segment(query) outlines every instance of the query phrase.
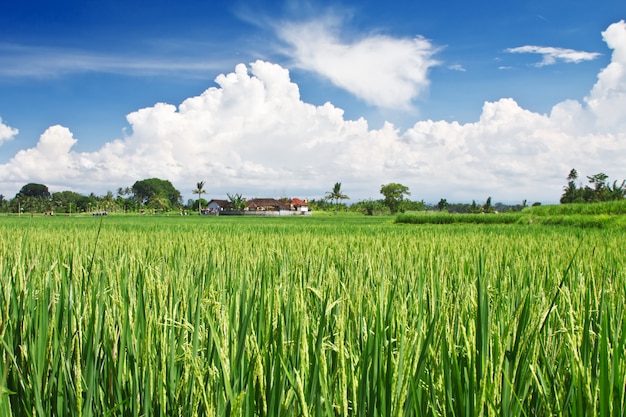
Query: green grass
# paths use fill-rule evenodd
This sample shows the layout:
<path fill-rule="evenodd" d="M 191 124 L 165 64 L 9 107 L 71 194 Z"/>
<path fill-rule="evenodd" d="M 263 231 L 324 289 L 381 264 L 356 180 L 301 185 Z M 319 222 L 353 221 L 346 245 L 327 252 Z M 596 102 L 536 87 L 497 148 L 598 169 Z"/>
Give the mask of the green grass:
<path fill-rule="evenodd" d="M 489 214 L 453 214 L 445 212 L 442 213 L 428 212 L 422 213 L 408 213 L 396 215 L 395 223 L 420 224 L 511 224 L 519 222 L 522 217 L 521 213 Z"/>
<path fill-rule="evenodd" d="M 142 216 L 1 218 L 0 228 L 0 415 L 150 415 L 351 416 L 476 415 L 623 415 L 626 411 L 626 279 L 622 229 L 535 227 L 518 224 L 468 224 L 411 226 L 393 223 L 393 219 L 339 215 L 304 218 L 255 218 Z"/>
<path fill-rule="evenodd" d="M 496 214 L 452 214 L 445 212 L 429 212 L 398 214 L 395 219 L 395 223 L 418 224 L 510 224 L 562 226 L 584 228 L 617 228 L 626 229 L 626 201 L 616 201 L 590 204 L 567 204 L 529 207 L 520 212 L 511 212 Z"/>
<path fill-rule="evenodd" d="M 537 216 L 560 215 L 622 215 L 626 214 L 626 200 L 618 200 L 620 201 L 615 201 L 592 203 L 564 204 L 529 207 L 523 210 L 526 213 Z"/>

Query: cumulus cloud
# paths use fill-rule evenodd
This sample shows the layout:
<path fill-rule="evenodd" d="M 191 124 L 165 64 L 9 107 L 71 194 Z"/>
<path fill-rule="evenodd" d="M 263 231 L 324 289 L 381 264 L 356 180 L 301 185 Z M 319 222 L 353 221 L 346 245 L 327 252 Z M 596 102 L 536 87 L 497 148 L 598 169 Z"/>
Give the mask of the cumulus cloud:
<path fill-rule="evenodd" d="M 278 28 L 278 36 L 290 46 L 289 54 L 293 57 L 295 66 L 318 74 L 370 104 L 381 107 L 406 109 L 410 107 L 411 103 L 429 84 L 428 70 L 439 63 L 432 58 L 436 50 L 429 40 L 419 36 L 412 38 L 397 38 L 376 34 L 350 41 L 340 39 L 337 19 L 330 19 L 284 24 Z"/>
<path fill-rule="evenodd" d="M 595 59 L 602 54 L 591 52 L 579 51 L 571 49 L 552 47 L 532 46 L 528 45 L 519 47 L 505 49 L 508 53 L 533 53 L 542 55 L 542 61 L 534 65 L 538 67 L 555 64 L 559 61 L 570 63 L 578 63 Z"/>
<path fill-rule="evenodd" d="M 343 110 L 329 103 L 317 107 L 303 101 L 286 68 L 263 61 L 237 66 L 234 71 L 217 77 L 216 85 L 176 106 L 164 103 L 137 110 L 126 117 L 131 128 L 124 137 L 110 142 L 95 152 L 77 152 L 73 148 L 77 140 L 66 127 L 54 126 L 45 131 L 35 147 L 18 152 L 8 163 L 0 166 L 0 186 L 17 190 L 27 181 L 44 182 L 51 190 L 74 189 L 81 192 L 100 192 L 128 185 L 139 179 L 157 177 L 171 180 L 187 197 L 197 181 L 206 180 L 210 198 L 223 198 L 227 192 L 240 192 L 249 197 L 286 195 L 319 198 L 338 180 L 353 200 L 379 196 L 380 185 L 392 181 L 409 185 L 413 197 L 432 202 L 444 197 L 451 201 L 469 201 L 493 196 L 494 201 L 517 202 L 521 200 L 557 202 L 571 167 L 588 176 L 601 171 L 616 179 L 626 178 L 623 156 L 626 152 L 626 114 L 620 110 L 626 108 L 626 24 L 622 21 L 609 26 L 602 36 L 613 51 L 610 64 L 599 73 L 597 81 L 583 101 L 569 100 L 556 104 L 549 114 L 539 114 L 523 108 L 511 97 L 484 103 L 480 118 L 472 123 L 422 120 L 403 132 L 388 123 L 379 129 L 371 129 L 365 119 L 346 120 Z"/>
<path fill-rule="evenodd" d="M 4 141 L 8 141 L 13 139 L 18 133 L 18 129 L 13 128 L 7 125 L 2 122 L 2 118 L 0 116 L 0 144 L 1 146 Z"/>

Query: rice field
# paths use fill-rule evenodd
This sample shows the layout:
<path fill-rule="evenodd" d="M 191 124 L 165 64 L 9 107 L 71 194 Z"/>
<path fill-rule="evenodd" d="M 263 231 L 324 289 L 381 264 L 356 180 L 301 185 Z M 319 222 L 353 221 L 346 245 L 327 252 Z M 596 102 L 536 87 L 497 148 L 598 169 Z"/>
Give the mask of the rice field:
<path fill-rule="evenodd" d="M 351 217 L 271 218 L 111 216 L 106 218 L 54 217 L 0 217 L 0 416 L 105 416 L 508 416 L 587 415 L 613 416 L 626 414 L 626 270 L 624 228 L 593 229 L 507 224 L 394 225 L 393 218 Z"/>

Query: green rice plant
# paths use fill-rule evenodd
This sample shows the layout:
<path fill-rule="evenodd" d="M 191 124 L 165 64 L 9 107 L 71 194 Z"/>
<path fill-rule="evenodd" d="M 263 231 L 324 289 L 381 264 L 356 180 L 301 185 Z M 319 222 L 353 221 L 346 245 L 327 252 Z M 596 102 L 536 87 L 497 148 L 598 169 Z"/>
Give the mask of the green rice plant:
<path fill-rule="evenodd" d="M 622 229 L 540 227 L 512 224 L 398 226 L 391 218 L 357 217 L 284 218 L 272 219 L 135 216 L 111 216 L 105 219 L 79 218 L 6 218 L 0 225 L 0 415 L 314 416 L 487 415 L 624 415 L 626 386 L 625 266 Z"/>

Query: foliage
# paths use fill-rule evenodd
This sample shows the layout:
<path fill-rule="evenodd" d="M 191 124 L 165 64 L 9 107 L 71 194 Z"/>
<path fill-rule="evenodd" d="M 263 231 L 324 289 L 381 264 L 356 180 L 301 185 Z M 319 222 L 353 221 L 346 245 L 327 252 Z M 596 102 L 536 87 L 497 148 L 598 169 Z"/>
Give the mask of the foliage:
<path fill-rule="evenodd" d="M 398 214 L 395 219 L 395 223 L 420 224 L 510 224 L 517 223 L 522 218 L 522 214 L 513 212 L 505 214 L 500 214 L 496 216 L 487 216 L 482 213 L 472 214 L 452 214 L 444 212 L 436 213 L 422 213 L 421 214 L 411 213 Z"/>
<path fill-rule="evenodd" d="M 52 192 L 52 201 L 54 204 L 54 211 L 62 213 L 69 213 L 83 211 L 87 210 L 87 203 L 89 202 L 89 198 L 81 195 L 81 194 L 71 191 Z"/>
<path fill-rule="evenodd" d="M 0 223 L 0 415 L 358 416 L 529 415 L 622 415 L 626 402 L 626 260 L 623 256 L 623 231 L 506 225 L 467 225 L 402 227 L 382 217 L 352 216 L 262 219 L 188 216 L 169 218 L 114 216 L 106 218 L 9 218 Z M 502 216 L 475 215 L 489 220 Z"/>
<path fill-rule="evenodd" d="M 313 211 L 340 211 L 344 212 L 348 210 L 348 206 L 343 203 L 336 204 L 329 200 L 324 198 L 319 200 L 313 199 L 309 199 L 308 202 L 309 208 Z"/>
<path fill-rule="evenodd" d="M 384 203 L 390 210 L 392 214 L 405 211 L 404 203 L 406 199 L 403 197 L 411 195 L 408 187 L 398 183 L 390 183 L 381 186 L 380 192 L 384 197 Z"/>
<path fill-rule="evenodd" d="M 33 183 L 29 183 L 24 185 L 17 194 L 16 198 L 32 197 L 37 198 L 42 198 L 46 199 L 50 197 L 50 193 L 47 186 L 41 184 Z"/>
<path fill-rule="evenodd" d="M 180 206 L 182 198 L 181 193 L 176 189 L 173 186 L 169 180 L 163 180 L 156 178 L 152 178 L 134 182 L 132 187 L 133 195 L 140 205 L 144 205 L 150 208 L 164 210 Z"/>
<path fill-rule="evenodd" d="M 240 194 L 236 194 L 230 195 L 232 194 L 227 193 L 227 196 L 229 200 L 233 207 L 233 210 L 240 211 L 244 210 L 246 207 L 246 199 Z"/>
<path fill-rule="evenodd" d="M 367 200 L 360 201 L 350 206 L 350 211 L 355 211 L 369 216 L 378 215 L 389 215 L 390 213 L 389 208 L 384 204 L 382 200 L 375 200 L 369 199 Z"/>
<path fill-rule="evenodd" d="M 339 204 L 339 200 L 349 199 L 349 197 L 342 192 L 341 188 L 341 184 L 342 183 L 338 182 L 334 184 L 332 191 L 327 192 L 325 198 L 329 200 L 335 200 L 335 212 L 337 212 Z"/>
<path fill-rule="evenodd" d="M 192 190 L 192 193 L 198 195 L 198 200 L 196 204 L 194 204 L 195 209 L 197 209 L 199 213 L 202 211 L 202 207 L 204 203 L 206 206 L 206 200 L 201 199 L 202 195 L 206 193 L 205 188 L 204 190 L 205 181 L 199 181 L 196 186 L 196 189 Z"/>
<path fill-rule="evenodd" d="M 396 215 L 395 223 L 422 224 L 501 224 L 542 225 L 565 226 L 584 228 L 626 228 L 626 201 L 609 202 L 588 204 L 584 203 L 578 204 L 539 206 L 528 207 L 521 212 L 517 211 L 510 211 L 495 215 L 488 216 L 483 213 L 465 214 L 441 212 L 437 213 L 430 212 L 426 213 L 411 213 Z"/>
<path fill-rule="evenodd" d="M 203 198 L 199 198 L 195 200 L 191 200 L 188 205 L 189 209 L 200 212 L 202 207 L 207 207 L 208 205 L 208 201 Z"/>
<path fill-rule="evenodd" d="M 619 184 L 616 180 L 611 184 L 608 180 L 608 176 L 603 173 L 595 174 L 587 177 L 589 185 L 583 187 L 580 183 L 577 187 L 578 172 L 572 168 L 567 178 L 568 182 L 561 197 L 560 202 L 564 204 L 577 203 L 588 203 L 619 200 L 622 200 L 626 194 L 626 179 Z"/>
<path fill-rule="evenodd" d="M 485 203 L 482 207 L 482 212 L 485 213 L 495 213 L 496 209 L 492 206 L 491 201 L 491 197 L 488 197 Z"/>

